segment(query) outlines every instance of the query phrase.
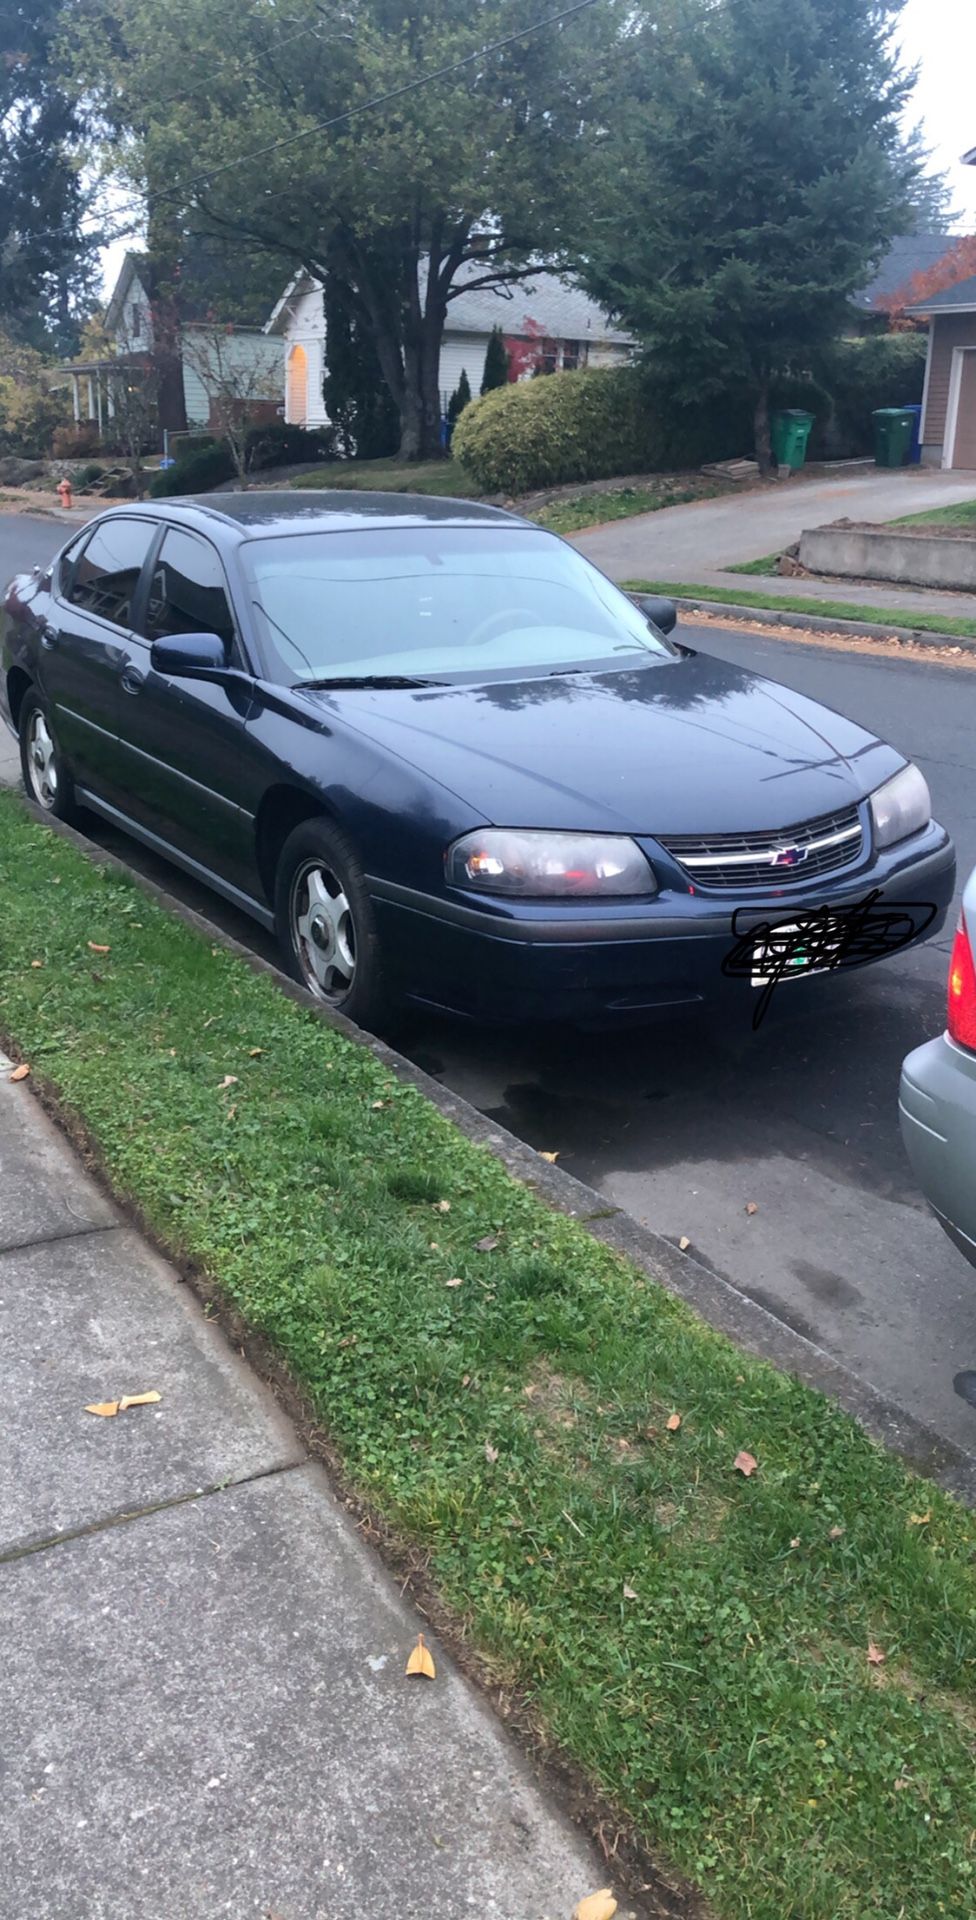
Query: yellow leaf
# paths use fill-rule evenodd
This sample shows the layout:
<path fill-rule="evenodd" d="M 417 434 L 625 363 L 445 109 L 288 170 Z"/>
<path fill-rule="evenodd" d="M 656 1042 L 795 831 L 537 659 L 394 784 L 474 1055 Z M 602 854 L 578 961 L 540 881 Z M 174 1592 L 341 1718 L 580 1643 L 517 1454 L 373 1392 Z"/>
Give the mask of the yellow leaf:
<path fill-rule="evenodd" d="M 498 1449 L 489 1442 L 485 1441 L 484 1452 L 486 1460 L 489 1464 L 493 1464 L 497 1461 L 499 1456 Z"/>
<path fill-rule="evenodd" d="M 622 1590 L 624 1599 L 635 1601 L 638 1599 L 638 1594 L 629 1584 L 624 1583 Z"/>
<path fill-rule="evenodd" d="M 252 1047 L 249 1051 L 249 1058 L 256 1058 L 263 1054 L 264 1049 L 260 1047 Z"/>
<path fill-rule="evenodd" d="M 451 1210 L 451 1202 L 445 1199 L 442 1199 L 434 1204 L 434 1210 L 445 1214 Z"/>
<path fill-rule="evenodd" d="M 32 969 L 39 969 L 43 968 L 44 962 L 39 959 L 33 959 L 30 964 Z"/>
<path fill-rule="evenodd" d="M 931 1512 L 927 1510 L 924 1514 L 910 1513 L 908 1524 L 912 1526 L 927 1526 L 931 1520 Z"/>
<path fill-rule="evenodd" d="M 668 1431 L 674 1432 L 680 1429 L 682 1423 L 680 1414 L 674 1412 L 669 1417 L 666 1424 Z"/>
<path fill-rule="evenodd" d="M 28 1064 L 24 1063 L 15 1068 L 9 1076 L 10 1082 L 21 1082 L 29 1076 L 31 1070 Z"/>
<path fill-rule="evenodd" d="M 417 1642 L 408 1659 L 405 1671 L 408 1676 L 421 1675 L 432 1680 L 436 1677 L 436 1671 L 433 1659 L 425 1644 L 423 1634 L 418 1634 Z"/>
<path fill-rule="evenodd" d="M 691 1244 L 690 1238 L 686 1235 L 682 1235 L 679 1240 L 679 1250 L 683 1252 L 687 1250 Z"/>
<path fill-rule="evenodd" d="M 612 1916 L 617 1912 L 618 1904 L 608 1887 L 585 1897 L 574 1910 L 573 1920 L 612 1920 Z"/>
<path fill-rule="evenodd" d="M 101 944 L 89 941 L 87 946 L 91 952 L 104 955 L 110 953 L 111 949 L 110 945 Z"/>
<path fill-rule="evenodd" d="M 757 1461 L 751 1454 L 744 1450 L 740 1450 L 733 1463 L 733 1468 L 738 1471 L 745 1477 L 750 1477 L 755 1471 L 757 1467 Z"/>
<path fill-rule="evenodd" d="M 118 1414 L 120 1402 L 116 1401 L 88 1404 L 84 1410 L 94 1415 L 105 1417 L 112 1417 Z"/>
<path fill-rule="evenodd" d="M 540 1151 L 538 1157 L 551 1164 L 555 1164 L 558 1159 L 559 1155 L 558 1151 Z"/>
<path fill-rule="evenodd" d="M 445 1287 L 452 1289 L 456 1289 L 464 1283 L 461 1277 L 452 1277 L 445 1282 Z"/>
<path fill-rule="evenodd" d="M 218 1086 L 218 1090 L 225 1090 L 231 1086 L 238 1083 L 238 1077 L 234 1075 L 226 1074 Z"/>
<path fill-rule="evenodd" d="M 119 1412 L 132 1407 L 159 1403 L 162 1396 L 158 1391 L 153 1390 L 140 1394 L 128 1396 L 123 1396 L 119 1402 Z"/>

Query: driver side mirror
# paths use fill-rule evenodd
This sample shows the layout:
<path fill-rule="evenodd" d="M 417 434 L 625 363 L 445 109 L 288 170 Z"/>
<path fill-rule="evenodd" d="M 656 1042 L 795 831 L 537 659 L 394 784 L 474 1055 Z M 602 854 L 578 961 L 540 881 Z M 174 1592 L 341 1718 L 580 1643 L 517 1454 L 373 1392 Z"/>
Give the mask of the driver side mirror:
<path fill-rule="evenodd" d="M 673 601 L 662 597 L 648 595 L 639 597 L 636 602 L 639 612 L 664 635 L 671 634 L 677 622 L 677 609 Z"/>
<path fill-rule="evenodd" d="M 225 640 L 211 632 L 161 636 L 152 643 L 150 657 L 153 670 L 176 677 L 222 680 L 227 672 L 229 661 L 229 648 Z"/>

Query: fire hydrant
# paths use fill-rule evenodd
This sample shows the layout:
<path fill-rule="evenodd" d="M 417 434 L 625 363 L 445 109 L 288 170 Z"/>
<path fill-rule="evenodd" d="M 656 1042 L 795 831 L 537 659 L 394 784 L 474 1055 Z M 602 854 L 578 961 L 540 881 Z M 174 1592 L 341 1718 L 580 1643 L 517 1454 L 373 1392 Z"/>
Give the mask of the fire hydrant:
<path fill-rule="evenodd" d="M 66 477 L 58 484 L 57 490 L 63 507 L 69 510 L 72 506 L 72 489 L 70 480 Z"/>

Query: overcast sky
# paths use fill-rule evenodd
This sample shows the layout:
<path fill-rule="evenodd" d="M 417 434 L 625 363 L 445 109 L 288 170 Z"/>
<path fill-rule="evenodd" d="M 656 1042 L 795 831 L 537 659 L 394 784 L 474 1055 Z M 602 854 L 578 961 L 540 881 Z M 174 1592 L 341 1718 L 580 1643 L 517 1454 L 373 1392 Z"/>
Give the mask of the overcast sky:
<path fill-rule="evenodd" d="M 957 231 L 976 232 L 976 168 L 960 165 L 960 155 L 976 146 L 976 0 L 906 0 L 898 34 L 906 65 L 919 65 L 920 73 L 910 117 L 922 125 L 934 168 L 946 174 L 951 190 Z M 111 292 L 127 245 L 138 245 L 137 239 L 110 246 L 103 257 L 106 296 Z"/>

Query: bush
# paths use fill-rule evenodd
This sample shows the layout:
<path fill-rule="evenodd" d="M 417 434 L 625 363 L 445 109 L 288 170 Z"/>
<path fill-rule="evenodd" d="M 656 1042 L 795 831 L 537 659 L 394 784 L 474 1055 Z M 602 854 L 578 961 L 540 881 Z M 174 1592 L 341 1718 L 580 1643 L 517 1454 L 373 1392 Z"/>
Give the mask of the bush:
<path fill-rule="evenodd" d="M 52 453 L 54 458 L 65 460 L 82 460 L 100 451 L 101 443 L 97 424 L 92 421 L 57 426 L 52 437 Z"/>
<path fill-rule="evenodd" d="M 925 335 L 913 333 L 876 334 L 864 338 L 836 342 L 819 357 L 815 373 L 832 394 L 833 412 L 829 430 L 830 452 L 839 455 L 855 455 L 873 450 L 872 412 L 879 408 L 917 404 L 922 399 L 927 343 Z"/>
<path fill-rule="evenodd" d="M 661 467 L 661 440 L 640 372 L 631 366 L 556 373 L 546 380 L 521 382 L 492 390 L 467 406 L 458 421 L 451 448 L 484 492 L 516 495 L 540 488 Z"/>
<path fill-rule="evenodd" d="M 18 344 L 0 330 L 0 457 L 44 458 L 50 454 L 53 433 L 68 420 L 68 397 L 65 388 L 51 388 L 50 381 L 55 369 L 32 349 Z"/>
<path fill-rule="evenodd" d="M 254 470 L 293 464 L 321 464 L 336 458 L 335 431 L 331 426 L 315 429 L 308 429 L 280 420 L 255 425 L 247 432 L 246 445 L 249 467 Z"/>
<path fill-rule="evenodd" d="M 172 467 L 161 471 L 155 476 L 150 486 L 150 495 L 155 498 L 176 495 L 188 495 L 212 490 L 235 476 L 235 465 L 229 449 L 224 443 L 215 443 L 195 450 L 179 458 Z"/>

